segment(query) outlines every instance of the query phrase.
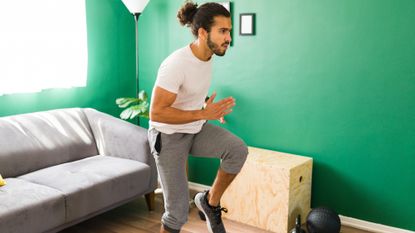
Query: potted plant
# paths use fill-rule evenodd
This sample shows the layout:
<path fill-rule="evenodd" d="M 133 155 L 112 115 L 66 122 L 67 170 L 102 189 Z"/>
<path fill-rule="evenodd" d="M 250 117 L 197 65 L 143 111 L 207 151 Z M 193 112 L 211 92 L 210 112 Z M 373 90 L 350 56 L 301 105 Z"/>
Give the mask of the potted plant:
<path fill-rule="evenodd" d="M 116 100 L 116 104 L 121 108 L 126 108 L 120 113 L 120 118 L 125 120 L 132 119 L 136 117 L 150 118 L 149 117 L 149 105 L 147 95 L 145 91 L 141 90 L 136 98 L 128 97 L 117 98 Z"/>

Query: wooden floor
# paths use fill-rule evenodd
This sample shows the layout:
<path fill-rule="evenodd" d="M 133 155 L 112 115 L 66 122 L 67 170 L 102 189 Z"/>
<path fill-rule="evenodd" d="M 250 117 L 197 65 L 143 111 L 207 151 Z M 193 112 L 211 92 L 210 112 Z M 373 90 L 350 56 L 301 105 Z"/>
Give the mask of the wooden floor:
<path fill-rule="evenodd" d="M 110 211 L 62 231 L 59 233 L 155 233 L 159 231 L 160 225 L 160 219 L 163 213 L 162 200 L 162 196 L 158 195 L 156 197 L 156 210 L 151 212 L 147 211 L 144 197 Z M 208 232 L 205 223 L 199 219 L 196 207 L 192 206 L 189 213 L 189 220 L 186 225 L 182 228 L 182 233 L 203 233 Z M 270 233 L 266 231 L 225 219 L 224 222 L 228 233 Z M 369 233 L 369 232 L 346 227 L 342 227 L 341 233 Z"/>

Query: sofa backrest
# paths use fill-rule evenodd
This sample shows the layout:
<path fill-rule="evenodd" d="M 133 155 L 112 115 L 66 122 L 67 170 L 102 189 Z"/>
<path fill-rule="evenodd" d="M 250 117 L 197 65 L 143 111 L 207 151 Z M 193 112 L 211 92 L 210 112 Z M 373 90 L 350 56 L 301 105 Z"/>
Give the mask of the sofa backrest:
<path fill-rule="evenodd" d="M 80 159 L 98 154 L 94 138 L 87 119 L 82 110 L 78 108 L 62 109 L 3 117 L 0 117 L 0 173 L 4 177 L 15 177 L 33 171 L 50 166 Z"/>

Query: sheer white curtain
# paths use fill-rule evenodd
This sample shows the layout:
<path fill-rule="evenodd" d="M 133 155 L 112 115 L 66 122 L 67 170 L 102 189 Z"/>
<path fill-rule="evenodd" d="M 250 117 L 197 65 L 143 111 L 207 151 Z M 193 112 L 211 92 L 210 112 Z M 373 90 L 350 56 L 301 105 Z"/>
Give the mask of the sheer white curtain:
<path fill-rule="evenodd" d="M 61 88 L 85 86 L 87 77 L 87 45 L 85 0 L 0 0 L 0 95 L 13 93 L 34 92 L 50 88 Z"/>

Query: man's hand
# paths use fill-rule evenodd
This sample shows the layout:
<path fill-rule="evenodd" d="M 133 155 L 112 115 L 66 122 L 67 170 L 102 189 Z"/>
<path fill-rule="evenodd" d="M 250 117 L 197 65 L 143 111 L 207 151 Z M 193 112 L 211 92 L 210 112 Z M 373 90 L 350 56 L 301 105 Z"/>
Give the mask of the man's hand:
<path fill-rule="evenodd" d="M 214 100 L 216 96 L 216 93 L 213 93 L 211 97 L 206 101 L 206 105 L 203 111 L 203 118 L 207 120 L 218 120 L 222 123 L 226 123 L 225 122 L 223 117 L 231 112 L 232 112 L 232 107 L 235 106 L 235 99 L 231 97 L 228 97 L 219 101 L 215 103 L 213 103 Z"/>
<path fill-rule="evenodd" d="M 177 96 L 177 94 L 168 91 L 162 88 L 157 86 L 153 93 L 153 97 L 150 109 L 150 118 L 152 121 L 170 124 L 184 124 L 200 120 L 218 120 L 222 123 L 225 123 L 222 117 L 228 114 L 233 110 L 231 109 L 235 104 L 235 100 L 231 97 L 226 98 L 221 100 L 216 103 L 213 103 L 216 93 L 213 94 L 205 103 L 205 109 L 193 110 L 182 110 L 172 107 L 172 103 L 173 104 Z"/>

